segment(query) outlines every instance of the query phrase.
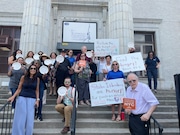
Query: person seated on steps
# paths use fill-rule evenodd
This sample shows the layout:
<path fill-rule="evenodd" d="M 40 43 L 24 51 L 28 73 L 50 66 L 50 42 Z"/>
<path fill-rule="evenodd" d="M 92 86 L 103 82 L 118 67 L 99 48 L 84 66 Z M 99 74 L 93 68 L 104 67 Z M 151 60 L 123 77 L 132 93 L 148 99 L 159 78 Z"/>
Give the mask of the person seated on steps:
<path fill-rule="evenodd" d="M 69 78 L 65 78 L 64 83 L 64 87 L 65 85 L 67 92 L 66 90 L 66 94 L 67 95 L 63 96 L 58 95 L 57 101 L 57 105 L 55 107 L 56 111 L 57 111 L 65 118 L 65 122 L 64 127 L 61 132 L 63 134 L 67 134 L 68 132 L 69 130 L 70 132 L 70 124 L 71 116 L 73 108 L 75 91 L 75 88 L 71 87 L 71 79 Z"/>

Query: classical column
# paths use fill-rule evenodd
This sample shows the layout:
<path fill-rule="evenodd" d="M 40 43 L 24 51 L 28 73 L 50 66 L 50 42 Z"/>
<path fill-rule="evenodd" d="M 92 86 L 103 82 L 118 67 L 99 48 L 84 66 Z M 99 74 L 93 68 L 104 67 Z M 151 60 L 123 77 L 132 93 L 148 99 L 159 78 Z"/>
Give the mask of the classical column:
<path fill-rule="evenodd" d="M 128 45 L 129 42 L 134 42 L 134 34 L 133 25 L 132 8 L 132 1 L 130 0 L 109 0 L 108 6 L 109 26 L 109 38 L 117 38 L 119 39 L 120 47 L 120 54 L 125 53 L 127 53 L 128 49 L 127 45 Z"/>
<path fill-rule="evenodd" d="M 57 20 L 58 16 L 58 5 L 53 5 L 53 21 L 52 25 L 53 33 L 52 31 L 53 37 L 52 38 L 52 42 L 55 47 L 51 48 L 53 49 L 57 47 L 57 43 L 58 41 L 57 38 L 58 40 L 57 34 L 58 36 L 57 32 L 58 26 L 57 28 L 58 23 L 57 25 L 58 21 L 58 18 Z M 54 49 L 53 52 L 55 51 Z"/>
<path fill-rule="evenodd" d="M 46 53 L 50 53 L 48 52 L 49 48 L 49 40 L 50 26 L 49 28 L 50 21 L 51 3 L 51 1 L 49 0 L 26 0 L 25 2 L 23 15 L 22 26 L 20 44 L 20 48 L 23 52 L 25 54 L 30 50 L 35 52 L 36 53 L 41 50 L 42 51 Z"/>

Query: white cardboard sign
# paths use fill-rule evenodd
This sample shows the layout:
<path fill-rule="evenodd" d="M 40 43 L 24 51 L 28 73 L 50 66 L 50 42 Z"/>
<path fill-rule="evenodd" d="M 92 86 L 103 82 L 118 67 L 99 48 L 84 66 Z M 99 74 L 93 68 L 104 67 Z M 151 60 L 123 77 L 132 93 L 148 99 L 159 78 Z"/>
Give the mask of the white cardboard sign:
<path fill-rule="evenodd" d="M 94 43 L 94 48 L 95 56 L 104 56 L 109 55 L 113 56 L 114 55 L 118 55 L 119 53 L 119 39 L 96 39 Z"/>
<path fill-rule="evenodd" d="M 112 56 L 112 60 L 114 61 L 114 60 L 118 62 L 120 66 L 120 70 L 124 72 L 124 73 L 127 72 L 140 71 L 145 70 L 144 62 L 142 56 L 140 52 L 136 52 L 138 53 L 132 53 L 120 55 Z"/>
<path fill-rule="evenodd" d="M 119 78 L 121 79 L 115 79 L 103 81 L 101 81 L 89 83 L 90 94 L 91 102 L 91 106 L 100 106 L 114 104 L 118 104 L 123 102 L 123 98 L 125 97 L 125 88 L 123 78 Z"/>

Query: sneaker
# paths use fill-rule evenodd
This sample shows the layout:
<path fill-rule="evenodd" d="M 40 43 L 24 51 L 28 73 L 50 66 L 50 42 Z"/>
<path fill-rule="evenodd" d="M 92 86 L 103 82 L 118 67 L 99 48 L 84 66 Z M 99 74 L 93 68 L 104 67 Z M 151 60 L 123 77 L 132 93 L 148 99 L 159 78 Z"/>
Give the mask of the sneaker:
<path fill-rule="evenodd" d="M 39 121 L 43 121 L 42 117 L 37 117 L 38 122 Z"/>
<path fill-rule="evenodd" d="M 10 91 L 7 93 L 10 95 L 12 95 L 12 92 Z"/>
<path fill-rule="evenodd" d="M 15 110 L 15 109 L 13 107 L 12 112 L 13 115 Z"/>
<path fill-rule="evenodd" d="M 154 89 L 154 92 L 157 93 L 157 91 L 158 90 Z"/>
<path fill-rule="evenodd" d="M 61 134 L 67 134 L 68 132 L 69 130 L 70 132 L 70 128 L 68 127 L 64 127 L 61 132 Z"/>
<path fill-rule="evenodd" d="M 89 101 L 87 100 L 86 99 L 86 104 L 89 105 L 91 105 Z"/>

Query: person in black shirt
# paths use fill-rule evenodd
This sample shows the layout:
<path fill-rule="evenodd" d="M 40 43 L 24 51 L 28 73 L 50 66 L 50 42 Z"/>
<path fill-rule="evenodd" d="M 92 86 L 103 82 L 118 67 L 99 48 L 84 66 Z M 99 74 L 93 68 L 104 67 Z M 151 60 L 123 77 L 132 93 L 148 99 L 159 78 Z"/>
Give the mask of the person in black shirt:
<path fill-rule="evenodd" d="M 63 48 L 60 54 L 64 57 L 64 61 L 61 63 L 57 62 L 56 67 L 57 71 L 56 69 L 56 76 L 55 74 L 56 81 L 56 85 L 57 89 L 62 86 L 64 85 L 64 80 L 66 77 L 70 77 L 69 72 L 70 67 L 71 69 L 71 65 L 68 59 L 66 57 L 65 59 L 66 52 Z"/>
<path fill-rule="evenodd" d="M 146 59 L 145 64 L 147 72 L 148 80 L 148 84 L 151 90 L 152 86 L 151 88 L 151 79 L 153 76 L 154 84 L 154 92 L 157 93 L 157 80 L 158 72 L 157 68 L 158 69 L 160 65 L 160 61 L 158 57 L 156 56 L 155 55 L 153 51 L 151 51 L 148 53 L 148 57 Z"/>
<path fill-rule="evenodd" d="M 92 60 L 89 64 L 90 68 L 92 72 L 90 79 L 90 82 L 96 82 L 96 78 L 97 66 Z"/>

